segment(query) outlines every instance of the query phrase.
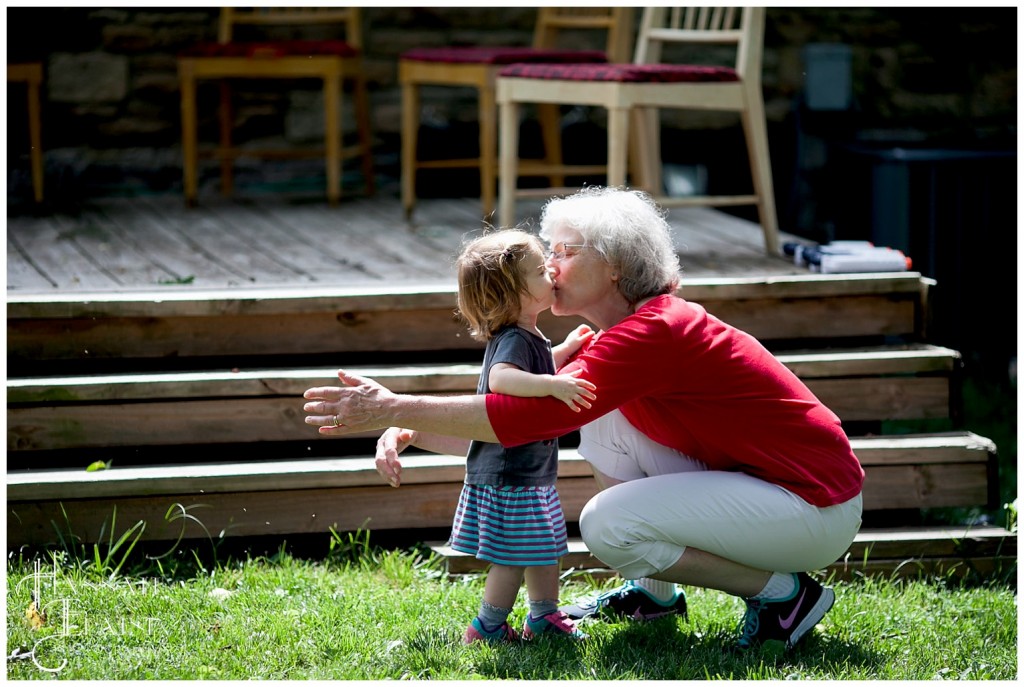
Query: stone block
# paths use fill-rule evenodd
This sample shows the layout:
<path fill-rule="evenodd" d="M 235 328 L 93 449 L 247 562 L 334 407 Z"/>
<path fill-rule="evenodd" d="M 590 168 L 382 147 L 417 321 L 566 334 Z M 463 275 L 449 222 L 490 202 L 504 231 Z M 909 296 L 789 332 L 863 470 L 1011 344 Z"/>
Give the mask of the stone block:
<path fill-rule="evenodd" d="M 49 100 L 53 102 L 74 103 L 120 102 L 127 96 L 129 71 L 127 58 L 102 52 L 91 52 L 78 54 L 64 53 L 55 53 L 49 60 L 46 83 Z"/>

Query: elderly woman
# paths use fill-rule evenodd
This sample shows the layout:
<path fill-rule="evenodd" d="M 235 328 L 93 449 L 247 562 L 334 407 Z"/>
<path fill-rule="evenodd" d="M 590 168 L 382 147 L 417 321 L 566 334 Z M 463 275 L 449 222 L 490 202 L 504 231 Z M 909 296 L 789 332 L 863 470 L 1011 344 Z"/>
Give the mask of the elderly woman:
<path fill-rule="evenodd" d="M 606 611 L 643 619 L 685 610 L 685 599 L 675 584 L 712 588 L 743 598 L 747 606 L 737 645 L 744 649 L 772 641 L 791 647 L 824 617 L 836 595 L 806 573 L 832 564 L 847 550 L 860 526 L 863 472 L 837 417 L 755 339 L 674 294 L 680 281 L 678 261 L 664 213 L 643 192 L 593 187 L 545 204 L 539 235 L 548 242 L 555 292 L 553 314 L 582 316 L 600 333 L 559 371 L 566 374 L 577 370 L 597 387 L 592 407 L 576 413 L 554 398 L 519 398 L 501 395 L 433 397 L 394 394 L 371 380 L 338 372 L 345 386 L 313 388 L 305 392 L 307 421 L 329 435 L 389 427 L 378 441 L 377 468 L 392 486 L 400 482 L 399 453 L 409 445 L 442 452 L 457 437 L 514 445 L 554 438 L 580 428 L 579 452 L 591 465 L 601 490 L 583 509 L 579 530 L 590 552 L 628 580 L 621 588 L 565 610 L 575 618 Z"/>

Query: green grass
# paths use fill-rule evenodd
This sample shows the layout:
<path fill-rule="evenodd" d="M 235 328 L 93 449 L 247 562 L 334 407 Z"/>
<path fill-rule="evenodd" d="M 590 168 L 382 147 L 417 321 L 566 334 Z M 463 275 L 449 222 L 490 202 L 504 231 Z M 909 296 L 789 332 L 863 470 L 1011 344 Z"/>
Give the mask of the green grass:
<path fill-rule="evenodd" d="M 34 562 L 11 555 L 7 568 L 7 656 L 36 649 L 35 659 L 7 660 L 8 679 L 267 679 L 528 679 L 532 680 L 789 679 L 923 680 L 934 679 L 1012 680 L 1017 676 L 1017 611 L 1015 590 L 1002 586 L 961 587 L 940 581 L 863 580 L 836 584 L 837 604 L 813 633 L 790 654 L 738 653 L 731 649 L 743 605 L 738 599 L 710 590 L 688 589 L 690 620 L 666 618 L 650 623 L 596 621 L 583 624 L 591 639 L 579 644 L 557 639 L 512 646 L 462 646 L 460 636 L 477 609 L 484 585 L 481 575 L 448 580 L 438 561 L 415 551 L 382 550 L 355 536 L 333 535 L 331 552 L 319 561 L 295 558 L 282 547 L 278 554 L 206 564 L 190 549 L 157 560 L 136 558 L 116 575 L 113 568 L 124 561 L 103 551 L 77 557 L 66 551 L 40 560 L 41 599 L 49 618 L 41 630 L 31 630 L 24 616 L 34 587 Z M 564 585 L 563 599 L 617 582 L 578 576 Z M 523 591 L 512 619 L 521 625 L 525 606 Z"/>

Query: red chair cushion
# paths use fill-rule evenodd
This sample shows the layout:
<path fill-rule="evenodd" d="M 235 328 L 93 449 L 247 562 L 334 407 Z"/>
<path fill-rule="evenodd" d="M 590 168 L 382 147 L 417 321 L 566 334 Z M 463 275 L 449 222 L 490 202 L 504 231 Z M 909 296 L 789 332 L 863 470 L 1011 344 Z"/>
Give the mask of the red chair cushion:
<path fill-rule="evenodd" d="M 468 46 L 464 47 L 418 48 L 401 53 L 401 59 L 410 61 L 479 64 L 507 64 L 527 62 L 563 63 L 567 62 L 592 63 L 607 63 L 605 52 L 593 50 L 575 50 L 537 49 L 530 47 L 501 47 Z"/>
<path fill-rule="evenodd" d="M 553 64 L 519 63 L 503 68 L 498 74 L 503 77 L 517 77 L 541 79 L 583 81 L 600 81 L 654 83 L 704 82 L 734 82 L 740 79 L 733 68 L 714 66 L 666 64 Z"/>
<path fill-rule="evenodd" d="M 208 42 L 191 46 L 180 54 L 185 57 L 234 57 L 257 58 L 276 58 L 290 56 L 328 56 L 353 57 L 358 55 L 358 51 L 343 40 L 290 40 L 288 41 L 258 42 L 238 42 L 220 43 Z"/>

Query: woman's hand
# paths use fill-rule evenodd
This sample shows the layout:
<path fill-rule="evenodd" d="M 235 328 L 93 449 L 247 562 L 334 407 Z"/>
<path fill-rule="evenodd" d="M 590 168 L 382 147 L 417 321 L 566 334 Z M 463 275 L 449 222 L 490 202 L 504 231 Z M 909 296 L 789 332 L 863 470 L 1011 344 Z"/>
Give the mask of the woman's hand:
<path fill-rule="evenodd" d="M 317 387 L 308 389 L 302 396 L 308 401 L 302 406 L 307 415 L 305 419 L 306 424 L 317 426 L 320 434 L 338 436 L 385 428 L 391 424 L 386 413 L 388 405 L 396 396 L 391 391 L 371 379 L 349 374 L 339 369 L 338 376 L 344 387 Z"/>
<path fill-rule="evenodd" d="M 377 442 L 376 451 L 376 468 L 381 477 L 393 487 L 399 487 L 401 482 L 401 475 L 402 467 L 398 457 L 401 452 L 415 441 L 418 433 L 412 430 L 395 427 L 386 429 Z"/>

